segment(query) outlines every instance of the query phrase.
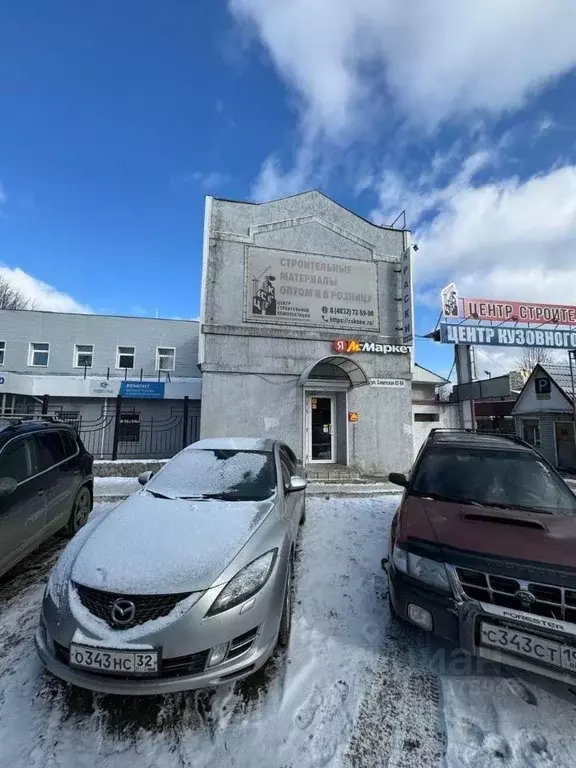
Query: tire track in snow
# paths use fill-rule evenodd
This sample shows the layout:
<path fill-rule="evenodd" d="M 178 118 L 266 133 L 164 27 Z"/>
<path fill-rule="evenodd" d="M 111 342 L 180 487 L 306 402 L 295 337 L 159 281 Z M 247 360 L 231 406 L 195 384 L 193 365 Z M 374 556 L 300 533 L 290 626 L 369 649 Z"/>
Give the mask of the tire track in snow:
<path fill-rule="evenodd" d="M 348 748 L 345 762 L 353 768 L 433 768 L 440 765 L 446 750 L 445 730 L 440 705 L 440 690 L 438 677 L 427 667 L 427 646 L 424 634 L 391 616 L 381 654 L 374 671 L 373 679 L 362 700 Z"/>

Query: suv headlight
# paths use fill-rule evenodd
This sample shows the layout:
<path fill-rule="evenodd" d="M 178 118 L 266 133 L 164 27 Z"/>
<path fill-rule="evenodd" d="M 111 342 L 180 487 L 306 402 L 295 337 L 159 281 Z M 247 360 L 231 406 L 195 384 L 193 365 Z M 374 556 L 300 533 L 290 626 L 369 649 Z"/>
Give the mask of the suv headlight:
<path fill-rule="evenodd" d="M 273 569 L 278 549 L 273 549 L 251 562 L 236 574 L 226 585 L 215 600 L 207 614 L 208 616 L 217 614 L 230 609 L 242 603 L 257 593 L 267 581 Z"/>
<path fill-rule="evenodd" d="M 450 591 L 450 584 L 444 563 L 438 562 L 406 551 L 395 545 L 393 551 L 393 561 L 394 565 L 397 569 L 410 576 L 431 586 Z"/>

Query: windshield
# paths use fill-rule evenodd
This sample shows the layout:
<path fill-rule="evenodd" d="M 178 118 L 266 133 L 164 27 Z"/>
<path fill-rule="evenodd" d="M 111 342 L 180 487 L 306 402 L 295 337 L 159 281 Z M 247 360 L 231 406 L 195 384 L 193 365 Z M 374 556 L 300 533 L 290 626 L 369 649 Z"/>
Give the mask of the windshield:
<path fill-rule="evenodd" d="M 263 452 L 232 450 L 197 450 L 193 449 L 182 452 L 169 462 L 146 486 L 146 490 L 155 495 L 171 498 L 183 498 L 202 499 L 215 498 L 232 501 L 253 500 L 262 500 L 271 496 L 276 489 L 273 454 L 268 452 Z"/>
<path fill-rule="evenodd" d="M 451 500 L 483 505 L 526 509 L 531 511 L 552 513 L 557 512 L 576 514 L 576 498 L 547 465 L 536 456 L 527 452 L 474 450 L 475 449 L 437 447 L 429 450 L 422 458 L 413 481 L 412 491 L 423 496 L 437 496 Z"/>

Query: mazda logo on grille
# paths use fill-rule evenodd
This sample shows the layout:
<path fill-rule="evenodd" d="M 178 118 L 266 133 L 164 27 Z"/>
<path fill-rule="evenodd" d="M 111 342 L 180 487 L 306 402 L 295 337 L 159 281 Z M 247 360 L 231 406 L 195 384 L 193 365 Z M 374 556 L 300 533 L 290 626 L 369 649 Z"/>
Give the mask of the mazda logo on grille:
<path fill-rule="evenodd" d="M 135 619 L 136 607 L 132 601 L 124 598 L 120 598 L 113 603 L 111 613 L 113 623 L 119 626 L 125 626 L 131 623 Z"/>
<path fill-rule="evenodd" d="M 533 604 L 536 600 L 536 598 L 531 592 L 527 590 L 521 589 L 515 593 L 514 597 L 520 601 L 524 607 L 528 607 Z"/>

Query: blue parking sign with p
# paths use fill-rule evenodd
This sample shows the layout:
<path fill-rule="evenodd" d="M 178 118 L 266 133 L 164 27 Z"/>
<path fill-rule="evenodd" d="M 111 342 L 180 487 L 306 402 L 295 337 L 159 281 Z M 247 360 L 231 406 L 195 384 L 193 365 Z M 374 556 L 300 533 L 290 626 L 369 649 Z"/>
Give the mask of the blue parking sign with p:
<path fill-rule="evenodd" d="M 551 392 L 551 381 L 549 377 L 539 377 L 535 379 L 535 389 L 537 395 L 549 395 Z"/>

